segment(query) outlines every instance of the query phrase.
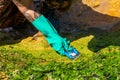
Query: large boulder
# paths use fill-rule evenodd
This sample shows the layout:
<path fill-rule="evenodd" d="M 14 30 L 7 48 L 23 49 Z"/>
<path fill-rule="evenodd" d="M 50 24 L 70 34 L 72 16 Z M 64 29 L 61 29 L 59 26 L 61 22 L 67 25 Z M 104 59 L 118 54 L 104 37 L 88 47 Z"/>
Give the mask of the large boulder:
<path fill-rule="evenodd" d="M 61 31 L 65 30 L 65 31 L 69 30 L 67 31 L 76 31 L 79 29 L 77 28 L 87 29 L 92 27 L 97 28 L 99 28 L 105 30 L 111 30 L 109 29 L 118 30 L 120 27 L 119 28 L 120 18 L 120 0 L 73 0 L 71 7 L 66 11 L 64 12 L 62 12 L 62 16 L 60 18 Z"/>

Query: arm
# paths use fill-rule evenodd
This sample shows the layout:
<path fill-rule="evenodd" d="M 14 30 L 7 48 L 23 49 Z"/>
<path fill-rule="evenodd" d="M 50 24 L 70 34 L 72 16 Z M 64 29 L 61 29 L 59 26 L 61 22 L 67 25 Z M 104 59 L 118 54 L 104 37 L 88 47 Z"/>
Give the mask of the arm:
<path fill-rule="evenodd" d="M 40 14 L 37 10 L 36 12 L 37 8 L 37 7 L 33 2 L 33 0 L 12 0 L 13 2 L 18 8 L 23 15 L 31 22 L 32 22 L 37 18 L 41 15 Z"/>

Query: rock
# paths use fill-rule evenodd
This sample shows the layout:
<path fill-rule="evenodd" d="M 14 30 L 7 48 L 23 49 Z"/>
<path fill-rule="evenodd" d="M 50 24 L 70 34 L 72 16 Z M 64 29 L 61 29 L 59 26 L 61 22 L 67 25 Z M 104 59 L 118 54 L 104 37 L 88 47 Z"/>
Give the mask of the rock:
<path fill-rule="evenodd" d="M 74 0 L 69 10 L 68 10 L 64 12 L 62 12 L 62 14 L 60 18 L 60 24 L 61 32 L 67 31 L 70 32 L 74 32 L 72 31 L 76 32 L 80 30 L 78 29 L 83 29 L 87 30 L 87 28 L 98 28 L 104 30 L 108 30 L 112 28 L 117 24 L 120 23 L 120 8 L 119 4 L 120 6 L 120 1 L 118 0 Z"/>

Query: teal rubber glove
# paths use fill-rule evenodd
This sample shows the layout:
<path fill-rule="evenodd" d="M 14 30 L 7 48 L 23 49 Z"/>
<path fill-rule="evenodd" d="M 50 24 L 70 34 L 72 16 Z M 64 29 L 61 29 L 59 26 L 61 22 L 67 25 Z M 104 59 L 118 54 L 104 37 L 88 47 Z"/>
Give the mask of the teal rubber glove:
<path fill-rule="evenodd" d="M 35 26 L 33 27 L 35 27 L 41 32 L 45 35 L 46 39 L 53 49 L 62 55 L 66 55 L 66 52 L 73 49 L 70 45 L 69 46 L 70 41 L 67 41 L 66 38 L 62 38 L 58 33 L 51 23 L 50 24 L 49 20 L 42 15 L 40 16 L 35 20 L 31 23 Z"/>

